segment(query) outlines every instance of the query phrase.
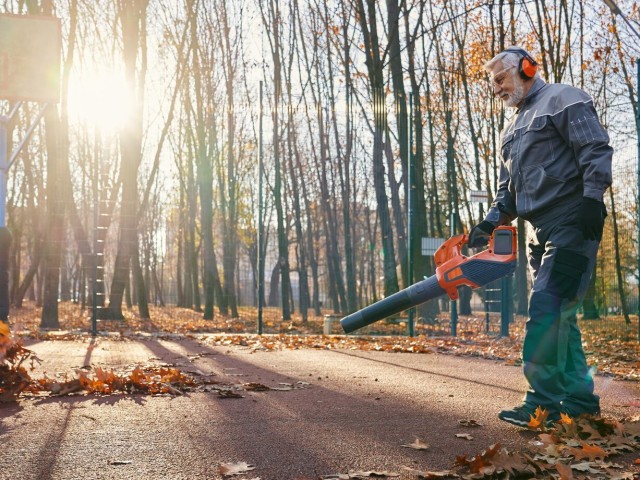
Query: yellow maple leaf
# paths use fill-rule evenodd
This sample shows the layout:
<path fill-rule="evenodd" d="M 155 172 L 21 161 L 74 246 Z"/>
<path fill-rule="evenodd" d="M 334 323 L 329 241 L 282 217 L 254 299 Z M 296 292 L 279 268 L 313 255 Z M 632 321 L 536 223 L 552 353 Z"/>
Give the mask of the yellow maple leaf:
<path fill-rule="evenodd" d="M 545 409 L 540 406 L 538 406 L 535 411 L 534 415 L 530 415 L 530 420 L 528 426 L 533 429 L 539 429 L 542 427 L 546 426 L 547 418 L 549 412 Z"/>
<path fill-rule="evenodd" d="M 561 415 L 560 422 L 561 424 L 570 425 L 573 423 L 573 420 L 570 416 L 566 414 L 561 412 L 560 417 Z"/>

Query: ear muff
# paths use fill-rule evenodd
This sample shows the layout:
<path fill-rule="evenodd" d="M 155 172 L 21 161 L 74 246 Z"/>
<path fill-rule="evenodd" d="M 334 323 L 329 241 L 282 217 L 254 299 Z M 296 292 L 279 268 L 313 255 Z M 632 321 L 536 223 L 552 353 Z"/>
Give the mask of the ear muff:
<path fill-rule="evenodd" d="M 533 78 L 537 72 L 538 68 L 538 63 L 530 56 L 528 52 L 523 49 L 519 48 L 511 47 L 513 48 L 508 48 L 503 52 L 512 52 L 521 55 L 521 57 L 518 66 L 518 72 L 524 80 L 528 80 Z"/>

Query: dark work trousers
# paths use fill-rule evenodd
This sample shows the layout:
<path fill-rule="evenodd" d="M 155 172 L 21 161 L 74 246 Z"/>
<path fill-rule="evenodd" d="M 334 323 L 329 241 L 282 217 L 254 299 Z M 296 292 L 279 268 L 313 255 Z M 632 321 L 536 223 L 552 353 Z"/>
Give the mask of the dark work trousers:
<path fill-rule="evenodd" d="M 599 244 L 596 240 L 585 240 L 576 220 L 576 211 L 568 211 L 565 216 L 547 224 L 535 226 L 529 245 L 528 257 L 533 283 L 529 304 L 529 312 L 523 348 L 523 371 L 529 386 L 523 401 L 534 408 L 539 405 L 554 413 L 563 410 L 577 412 L 594 412 L 599 410 L 599 397 L 595 395 L 593 377 L 587 365 L 581 341 L 581 334 L 577 324 L 576 312 L 587 290 L 594 267 Z"/>

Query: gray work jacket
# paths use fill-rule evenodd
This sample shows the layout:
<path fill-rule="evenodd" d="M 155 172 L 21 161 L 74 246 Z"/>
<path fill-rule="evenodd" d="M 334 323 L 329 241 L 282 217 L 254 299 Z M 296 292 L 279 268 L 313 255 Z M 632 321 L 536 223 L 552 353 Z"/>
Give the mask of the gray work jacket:
<path fill-rule="evenodd" d="M 613 149 L 609 144 L 609 137 L 599 120 L 590 96 L 578 88 L 561 84 L 549 84 L 538 78 L 534 82 L 522 105 L 501 133 L 501 148 L 502 158 L 497 194 L 485 219 L 497 226 L 510 223 L 517 215 L 537 226 L 561 216 L 569 209 L 579 208 L 583 195 L 602 201 L 605 190 L 610 186 L 612 179 L 611 169 Z"/>

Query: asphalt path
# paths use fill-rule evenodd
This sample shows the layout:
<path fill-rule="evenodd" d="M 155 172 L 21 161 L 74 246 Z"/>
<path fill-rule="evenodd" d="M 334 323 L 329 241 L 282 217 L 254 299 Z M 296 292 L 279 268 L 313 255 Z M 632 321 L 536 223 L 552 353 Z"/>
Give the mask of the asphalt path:
<path fill-rule="evenodd" d="M 352 471 L 386 471 L 400 474 L 400 478 L 416 478 L 402 469 L 403 465 L 421 471 L 451 469 L 457 455 L 474 455 L 497 442 L 510 449 L 525 447 L 536 435 L 497 420 L 498 410 L 519 404 L 525 387 L 520 368 L 497 361 L 438 354 L 413 354 L 323 349 L 256 351 L 240 346 L 212 347 L 177 337 L 173 339 L 147 339 L 136 341 L 44 341 L 28 345 L 43 361 L 33 376 L 69 373 L 83 367 L 119 368 L 136 364 L 168 364 L 230 384 L 257 383 L 278 389 L 293 384 L 294 390 L 242 391 L 243 398 L 221 398 L 214 392 L 191 393 L 183 396 L 119 395 L 102 396 L 84 395 L 19 400 L 17 404 L 0 404 L 0 479 L 221 479 L 220 464 L 246 462 L 255 468 L 235 479 L 311 479 Z M 640 384 L 597 376 L 596 382 L 605 415 L 620 418 L 640 414 Z M 431 446 L 426 451 L 402 447 L 415 441 L 417 437 Z M 464 427 L 460 420 L 475 420 L 481 427 Z M 474 440 L 456 438 L 458 433 L 469 433 Z"/>

